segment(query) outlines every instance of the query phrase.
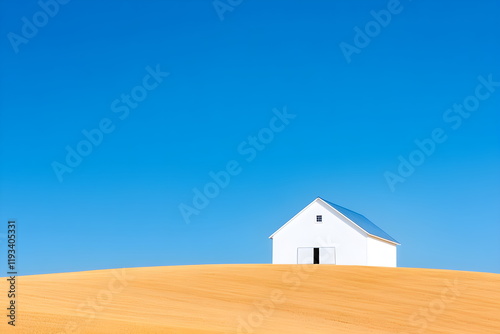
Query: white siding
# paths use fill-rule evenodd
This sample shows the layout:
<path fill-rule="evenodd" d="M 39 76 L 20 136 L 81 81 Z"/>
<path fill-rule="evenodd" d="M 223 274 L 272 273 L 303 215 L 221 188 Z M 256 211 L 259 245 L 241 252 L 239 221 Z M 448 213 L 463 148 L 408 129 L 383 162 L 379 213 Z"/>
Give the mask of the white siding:
<path fill-rule="evenodd" d="M 381 240 L 369 237 L 367 240 L 368 241 L 367 264 L 370 266 L 376 266 L 397 267 L 397 252 L 396 245 L 390 244 Z"/>

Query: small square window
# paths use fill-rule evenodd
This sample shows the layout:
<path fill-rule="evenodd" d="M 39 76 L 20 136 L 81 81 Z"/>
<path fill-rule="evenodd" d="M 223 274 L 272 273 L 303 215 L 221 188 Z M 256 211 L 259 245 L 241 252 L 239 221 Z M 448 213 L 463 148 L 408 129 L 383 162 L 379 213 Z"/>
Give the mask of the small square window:
<path fill-rule="evenodd" d="M 321 223 L 322 221 L 322 215 L 317 215 L 316 217 L 316 221 L 317 223 Z"/>

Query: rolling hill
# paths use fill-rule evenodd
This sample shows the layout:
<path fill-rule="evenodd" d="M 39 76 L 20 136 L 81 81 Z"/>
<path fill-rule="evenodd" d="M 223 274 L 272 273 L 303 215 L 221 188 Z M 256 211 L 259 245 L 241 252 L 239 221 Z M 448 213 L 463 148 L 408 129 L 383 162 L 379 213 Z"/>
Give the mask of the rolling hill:
<path fill-rule="evenodd" d="M 17 316 L 15 328 L 8 325 L 5 315 L 0 327 L 0 333 L 100 333 L 104 334 L 117 333 L 285 333 L 289 334 L 320 333 L 481 333 L 500 333 L 500 274 L 427 269 L 350 266 L 249 264 L 245 265 L 210 265 L 136 268 L 26 276 L 17 277 Z M 8 291 L 8 282 L 3 277 L 0 286 L 1 291 Z M 0 301 L 8 306 L 4 292 Z"/>

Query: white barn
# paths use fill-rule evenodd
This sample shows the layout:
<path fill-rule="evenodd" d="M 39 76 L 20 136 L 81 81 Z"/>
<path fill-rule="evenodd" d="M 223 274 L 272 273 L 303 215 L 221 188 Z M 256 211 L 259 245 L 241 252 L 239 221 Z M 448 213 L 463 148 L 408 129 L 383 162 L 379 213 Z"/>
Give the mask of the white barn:
<path fill-rule="evenodd" d="M 272 257 L 273 264 L 327 264 L 381 266 L 397 267 L 397 241 L 362 215 L 327 201 L 318 197 L 269 237 L 272 241 L 273 252 Z"/>

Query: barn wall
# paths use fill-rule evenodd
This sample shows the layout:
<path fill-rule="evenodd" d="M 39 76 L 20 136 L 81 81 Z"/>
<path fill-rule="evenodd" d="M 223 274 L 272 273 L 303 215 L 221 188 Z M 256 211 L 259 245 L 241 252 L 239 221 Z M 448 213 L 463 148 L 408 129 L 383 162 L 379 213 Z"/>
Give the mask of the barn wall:
<path fill-rule="evenodd" d="M 314 202 L 303 211 L 289 224 L 278 232 L 273 239 L 273 263 L 278 264 L 297 264 L 297 248 L 302 247 L 336 247 L 336 264 L 363 265 L 367 265 L 367 238 L 365 233 L 361 231 L 351 223 L 347 223 L 341 219 L 339 214 L 328 206 L 320 202 Z M 316 223 L 316 215 L 323 215 L 323 223 Z"/>
<path fill-rule="evenodd" d="M 376 266 L 397 267 L 397 249 L 396 245 L 390 244 L 386 242 L 376 239 L 369 237 L 367 241 L 368 243 L 368 250 L 367 254 L 368 258 L 368 265 L 372 266 Z"/>

